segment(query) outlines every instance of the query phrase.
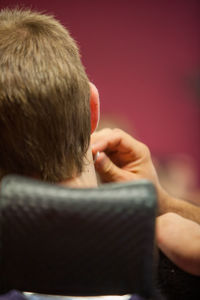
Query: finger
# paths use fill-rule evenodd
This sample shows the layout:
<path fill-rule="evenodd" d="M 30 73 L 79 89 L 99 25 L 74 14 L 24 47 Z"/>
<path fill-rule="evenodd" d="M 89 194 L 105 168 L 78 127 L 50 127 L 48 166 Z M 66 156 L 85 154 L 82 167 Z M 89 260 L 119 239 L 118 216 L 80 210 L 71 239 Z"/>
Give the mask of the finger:
<path fill-rule="evenodd" d="M 91 136 L 91 144 L 93 144 L 101 140 L 112 133 L 112 129 L 108 128 L 104 128 L 104 129 L 97 131 L 94 132 Z"/>
<path fill-rule="evenodd" d="M 133 138 L 129 135 L 123 131 L 119 129 L 115 129 L 110 131 L 105 130 L 98 133 L 94 137 L 93 142 L 95 139 L 95 141 L 92 145 L 92 150 L 95 154 L 97 151 L 102 152 L 102 151 L 107 153 L 114 152 L 119 152 L 125 154 L 131 154 L 132 158 L 135 159 L 139 158 L 144 155 L 143 154 L 147 147 L 145 145 Z"/>
<path fill-rule="evenodd" d="M 106 154 L 102 152 L 98 157 L 95 163 L 95 166 L 96 170 L 100 176 L 102 182 L 119 182 L 121 181 L 132 180 L 133 175 L 129 174 L 129 178 L 127 178 L 127 172 L 122 170 L 115 165 L 109 158 Z"/>

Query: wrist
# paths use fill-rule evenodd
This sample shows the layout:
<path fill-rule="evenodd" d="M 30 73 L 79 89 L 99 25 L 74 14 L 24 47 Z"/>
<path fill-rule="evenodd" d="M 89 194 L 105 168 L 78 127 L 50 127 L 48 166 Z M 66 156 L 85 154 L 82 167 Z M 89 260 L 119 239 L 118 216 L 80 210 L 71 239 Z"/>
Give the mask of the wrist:
<path fill-rule="evenodd" d="M 158 199 L 158 215 L 160 215 L 164 214 L 168 212 L 170 212 L 170 210 L 172 199 L 170 195 L 168 194 L 166 190 L 164 190 L 160 185 L 157 189 Z"/>

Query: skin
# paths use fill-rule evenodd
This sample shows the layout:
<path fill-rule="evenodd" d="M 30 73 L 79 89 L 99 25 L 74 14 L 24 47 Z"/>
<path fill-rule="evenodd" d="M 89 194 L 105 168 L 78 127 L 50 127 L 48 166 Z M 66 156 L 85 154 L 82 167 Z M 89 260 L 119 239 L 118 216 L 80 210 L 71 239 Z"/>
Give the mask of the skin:
<path fill-rule="evenodd" d="M 138 141 L 120 129 L 104 129 L 93 134 L 91 138 L 93 156 L 99 151 L 100 153 L 95 163 L 95 167 L 103 182 L 119 182 L 135 180 L 145 178 L 153 182 L 157 190 L 158 195 L 159 213 L 161 215 L 165 213 L 172 212 L 177 213 L 184 217 L 192 220 L 200 224 L 200 207 L 179 199 L 177 199 L 169 195 L 161 186 L 155 169 L 151 159 L 150 151 L 146 145 Z"/>
<path fill-rule="evenodd" d="M 95 163 L 95 168 L 103 182 L 120 182 L 145 178 L 153 182 L 157 190 L 158 196 L 159 216 L 156 222 L 157 243 L 161 250 L 177 265 L 182 269 L 194 275 L 200 275 L 200 207 L 171 196 L 161 187 L 158 177 L 151 159 L 151 155 L 147 146 L 131 137 L 131 136 L 119 129 L 105 129 L 93 134 L 91 138 L 93 156 L 99 151 L 100 153 Z"/>
<path fill-rule="evenodd" d="M 93 188 L 98 186 L 97 181 L 96 174 L 94 166 L 92 152 L 91 147 L 89 147 L 86 156 L 84 160 L 84 169 L 82 173 L 80 175 L 70 179 L 65 180 L 59 183 L 59 185 L 66 186 L 74 188 Z"/>
<path fill-rule="evenodd" d="M 180 215 L 173 213 L 167 213 L 157 218 L 156 223 L 156 232 L 157 244 L 160 249 L 165 253 L 168 258 L 172 261 L 179 267 L 185 271 L 194 275 L 200 276 L 200 227 L 197 223 L 182 217 Z"/>

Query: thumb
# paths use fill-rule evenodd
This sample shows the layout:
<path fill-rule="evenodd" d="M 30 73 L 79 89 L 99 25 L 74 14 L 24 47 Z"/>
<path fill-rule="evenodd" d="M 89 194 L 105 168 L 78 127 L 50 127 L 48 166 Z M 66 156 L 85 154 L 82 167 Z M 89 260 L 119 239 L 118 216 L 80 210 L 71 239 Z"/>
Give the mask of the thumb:
<path fill-rule="evenodd" d="M 107 155 L 103 152 L 101 152 L 98 157 L 95 163 L 95 167 L 103 183 L 104 182 L 114 182 L 121 181 L 122 174 L 120 173 L 124 172 L 114 164 Z"/>

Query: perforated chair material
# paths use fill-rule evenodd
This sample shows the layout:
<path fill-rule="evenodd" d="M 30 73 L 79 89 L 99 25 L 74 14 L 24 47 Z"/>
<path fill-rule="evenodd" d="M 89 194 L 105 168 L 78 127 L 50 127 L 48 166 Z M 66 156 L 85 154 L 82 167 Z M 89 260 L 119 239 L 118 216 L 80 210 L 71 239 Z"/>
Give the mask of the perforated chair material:
<path fill-rule="evenodd" d="M 0 207 L 0 228 L 1 234 L 0 239 L 1 243 L 0 256 L 0 289 L 1 293 L 14 289 L 41 293 L 63 295 L 116 295 L 137 293 L 144 297 L 150 297 L 153 293 L 153 267 L 154 227 L 156 208 L 156 193 L 152 184 L 145 181 L 114 185 L 109 184 L 97 189 L 71 189 L 48 184 L 37 181 L 16 176 L 5 177 L 1 184 Z"/>

